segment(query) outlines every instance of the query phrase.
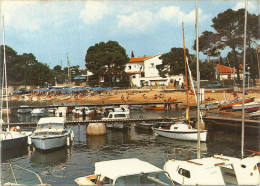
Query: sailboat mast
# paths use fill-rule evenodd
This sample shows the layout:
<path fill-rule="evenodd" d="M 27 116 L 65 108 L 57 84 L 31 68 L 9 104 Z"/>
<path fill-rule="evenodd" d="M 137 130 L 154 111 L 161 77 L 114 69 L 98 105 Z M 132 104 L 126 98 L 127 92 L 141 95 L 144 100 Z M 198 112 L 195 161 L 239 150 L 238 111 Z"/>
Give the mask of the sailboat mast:
<path fill-rule="evenodd" d="M 244 109 L 245 91 L 245 70 L 246 66 L 245 68 L 246 58 L 246 37 L 247 21 L 247 12 L 248 0 L 246 0 L 245 3 L 245 15 L 244 32 L 244 44 L 243 48 L 244 52 L 243 57 L 243 88 L 242 105 L 242 130 L 241 135 L 242 133 L 241 140 L 241 157 L 243 160 L 244 154 L 244 122 L 245 116 L 244 111 L 245 107 Z"/>
<path fill-rule="evenodd" d="M 188 87 L 188 79 L 187 70 L 186 55 L 185 39 L 184 28 L 184 23 L 182 22 L 183 35 L 183 39 L 184 55 L 185 71 L 186 87 L 187 103 L 187 110 L 186 110 L 188 118 L 189 128 L 190 126 L 190 117 L 189 102 Z"/>
<path fill-rule="evenodd" d="M 8 94 L 7 79 L 7 72 L 6 67 L 7 69 L 6 61 L 6 57 L 5 42 L 5 32 L 4 19 L 4 15 L 3 18 L 3 42 L 4 58 L 4 62 L 3 60 L 4 64 L 3 66 L 4 70 L 4 75 L 5 81 L 4 79 L 5 87 L 6 101 L 7 117 L 7 123 L 9 123 L 9 115 L 8 100 Z"/>
<path fill-rule="evenodd" d="M 200 138 L 200 79 L 199 62 L 199 30 L 198 12 L 198 0 L 196 0 L 196 51 L 197 69 L 197 125 L 198 134 L 197 141 L 197 158 L 201 158 Z"/>

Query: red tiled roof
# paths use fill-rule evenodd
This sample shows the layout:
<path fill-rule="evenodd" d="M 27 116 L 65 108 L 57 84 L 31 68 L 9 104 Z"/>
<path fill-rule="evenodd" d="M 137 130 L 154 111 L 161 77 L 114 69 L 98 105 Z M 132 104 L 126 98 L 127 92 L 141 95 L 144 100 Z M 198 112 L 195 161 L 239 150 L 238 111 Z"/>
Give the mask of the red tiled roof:
<path fill-rule="evenodd" d="M 130 62 L 129 60 L 130 64 L 132 62 L 142 62 L 146 59 L 150 57 L 150 56 L 146 57 L 140 57 L 134 58 L 130 58 Z"/>
<path fill-rule="evenodd" d="M 143 71 L 136 71 L 132 72 L 125 72 L 128 74 L 138 74 L 142 72 Z"/>
<path fill-rule="evenodd" d="M 235 72 L 234 71 L 234 69 L 232 68 L 227 67 L 222 65 L 217 64 L 217 66 L 219 73 L 223 73 L 226 74 L 230 73 L 236 73 L 237 71 L 235 68 Z M 243 71 L 238 71 L 240 72 L 241 72 Z"/>

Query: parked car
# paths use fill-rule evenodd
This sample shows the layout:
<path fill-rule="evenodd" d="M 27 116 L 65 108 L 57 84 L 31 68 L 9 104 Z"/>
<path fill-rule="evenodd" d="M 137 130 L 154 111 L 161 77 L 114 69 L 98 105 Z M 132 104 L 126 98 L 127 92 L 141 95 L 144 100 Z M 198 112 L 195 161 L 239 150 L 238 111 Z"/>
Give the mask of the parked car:
<path fill-rule="evenodd" d="M 210 83 L 205 85 L 204 87 L 207 88 L 222 88 L 223 86 L 221 82 L 217 81 L 217 82 Z"/>

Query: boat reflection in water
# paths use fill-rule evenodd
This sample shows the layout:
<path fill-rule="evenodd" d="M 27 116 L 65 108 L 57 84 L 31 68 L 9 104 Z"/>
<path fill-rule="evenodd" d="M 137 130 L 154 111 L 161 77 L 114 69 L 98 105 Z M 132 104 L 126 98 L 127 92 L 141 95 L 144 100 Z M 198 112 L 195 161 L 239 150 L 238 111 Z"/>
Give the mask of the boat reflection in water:
<path fill-rule="evenodd" d="M 53 150 L 46 152 L 37 150 L 33 147 L 31 151 L 29 151 L 29 155 L 31 162 L 33 162 L 36 167 L 41 166 L 39 167 L 46 165 L 57 165 L 65 163 L 68 159 L 68 155 L 71 154 L 71 149 L 70 147 L 66 147 Z"/>
<path fill-rule="evenodd" d="M 15 150 L 13 149 L 8 149 L 1 152 L 1 162 L 7 162 L 7 161 L 15 158 L 22 157 L 28 155 L 28 148 L 27 150 L 26 146 L 22 146 L 21 148 L 15 148 Z"/>

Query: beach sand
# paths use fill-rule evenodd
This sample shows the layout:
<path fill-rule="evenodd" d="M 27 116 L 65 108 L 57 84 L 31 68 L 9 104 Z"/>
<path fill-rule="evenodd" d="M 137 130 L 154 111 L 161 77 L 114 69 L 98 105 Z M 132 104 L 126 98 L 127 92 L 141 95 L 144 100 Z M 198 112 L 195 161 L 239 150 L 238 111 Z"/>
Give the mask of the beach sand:
<path fill-rule="evenodd" d="M 69 101 L 72 101 L 89 104 L 102 104 L 125 103 L 149 103 L 162 102 L 166 101 L 170 98 L 175 99 L 179 102 L 182 102 L 182 105 L 185 106 L 187 105 L 187 99 L 186 92 L 184 91 L 174 91 L 170 92 L 161 90 L 162 89 L 154 90 L 146 90 L 143 89 L 139 90 L 124 90 L 112 91 L 108 93 L 101 93 L 103 94 L 87 97 L 76 98 L 72 97 Z M 209 101 L 204 101 L 201 103 L 206 103 L 218 101 L 224 101 L 226 96 L 227 101 L 228 100 L 232 100 L 234 97 L 233 93 L 213 92 L 206 91 L 204 95 L 204 99 L 208 98 L 211 100 Z M 251 97 L 255 97 L 255 99 L 259 99 L 260 98 L 259 93 L 259 91 L 255 91 L 251 92 L 248 92 L 246 96 L 245 95 L 246 98 Z M 196 106 L 196 103 L 195 96 L 189 94 L 189 98 L 190 106 Z M 242 93 L 240 93 L 236 94 L 240 97 L 242 97 Z M 155 95 L 157 95 L 156 97 L 155 99 Z"/>

